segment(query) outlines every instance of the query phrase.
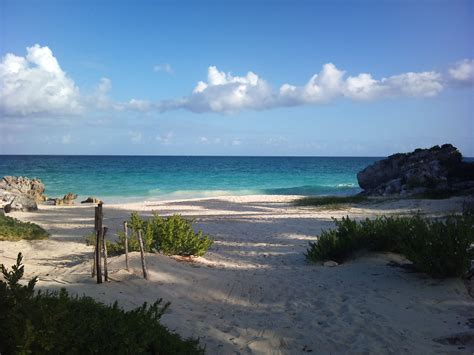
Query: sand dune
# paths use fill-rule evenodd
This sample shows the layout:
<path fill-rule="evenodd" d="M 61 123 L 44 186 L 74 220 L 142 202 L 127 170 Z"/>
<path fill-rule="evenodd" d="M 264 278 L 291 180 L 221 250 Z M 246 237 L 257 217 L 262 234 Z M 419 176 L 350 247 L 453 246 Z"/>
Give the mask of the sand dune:
<path fill-rule="evenodd" d="M 163 324 L 184 336 L 199 337 L 210 354 L 249 353 L 273 354 L 366 352 L 371 353 L 473 353 L 474 347 L 441 344 L 432 340 L 473 329 L 474 302 L 461 280 L 434 280 L 422 274 L 409 273 L 386 265 L 391 260 L 401 261 L 401 257 L 393 254 L 367 255 L 333 268 L 306 263 L 303 253 L 310 241 L 315 240 L 321 229 L 332 227 L 331 217 L 353 216 L 360 217 L 388 214 L 409 214 L 419 210 L 428 215 L 437 215 L 460 210 L 461 200 L 433 201 L 412 200 L 362 204 L 349 208 L 334 210 L 290 206 L 294 196 L 226 196 L 218 198 L 111 205 L 104 204 L 105 222 L 114 236 L 132 210 L 147 215 L 156 210 L 161 214 L 179 213 L 196 218 L 195 226 L 214 238 L 215 243 L 207 254 L 190 262 L 161 255 L 147 254 L 147 261 L 150 273 L 150 281 L 141 279 L 138 252 L 131 255 L 132 272 L 125 271 L 124 256 L 111 258 L 109 268 L 113 281 L 98 286 L 90 276 L 92 251 L 83 241 L 83 236 L 93 231 L 93 206 L 43 206 L 35 213 L 15 212 L 12 216 L 37 223 L 53 234 L 49 240 L 40 241 L 0 242 L 0 262 L 8 265 L 14 262 L 17 252 L 23 251 L 27 276 L 39 275 L 38 288 L 67 288 L 70 292 L 89 295 L 105 302 L 117 301 L 127 309 L 161 298 L 172 302 L 170 310 L 163 317 Z"/>

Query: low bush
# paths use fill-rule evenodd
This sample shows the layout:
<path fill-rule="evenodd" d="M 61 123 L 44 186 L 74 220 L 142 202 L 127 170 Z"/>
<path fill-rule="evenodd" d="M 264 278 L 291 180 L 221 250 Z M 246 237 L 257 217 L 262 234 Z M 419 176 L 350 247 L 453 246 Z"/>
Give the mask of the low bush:
<path fill-rule="evenodd" d="M 162 305 L 161 299 L 149 306 L 145 303 L 140 307 L 131 311 L 124 311 L 115 303 L 109 306 L 98 302 L 89 297 L 72 297 L 63 289 L 57 293 L 35 293 L 34 289 L 37 278 L 33 278 L 27 285 L 19 284 L 24 272 L 21 254 L 19 254 L 16 264 L 12 267 L 12 271 L 7 270 L 4 265 L 0 266 L 5 281 L 0 281 L 0 354 L 25 354 L 29 353 L 40 354 L 90 354 L 94 353 L 113 354 L 204 354 L 197 340 L 184 340 L 178 335 L 170 332 L 167 328 L 160 324 L 159 319 L 170 303 Z"/>
<path fill-rule="evenodd" d="M 0 240 L 14 241 L 23 239 L 30 240 L 40 239 L 44 239 L 48 238 L 49 234 L 45 230 L 39 226 L 33 223 L 20 221 L 14 218 L 10 217 L 0 214 Z"/>
<path fill-rule="evenodd" d="M 152 217 L 146 220 L 141 217 L 136 213 L 132 213 L 130 219 L 127 223 L 129 227 L 130 235 L 128 241 L 128 247 L 129 251 L 139 251 L 138 232 L 141 229 L 145 252 L 160 252 L 167 255 L 194 256 L 201 256 L 205 254 L 213 242 L 210 238 L 201 231 L 195 232 L 192 226 L 193 221 L 185 218 L 178 214 L 167 217 L 162 217 L 155 213 Z M 118 242 L 111 242 L 107 239 L 107 249 L 110 255 L 124 254 L 125 250 L 125 234 L 120 232 Z M 95 241 L 95 235 L 86 236 L 86 242 L 92 246 Z"/>
<path fill-rule="evenodd" d="M 328 196 L 308 197 L 304 197 L 296 200 L 294 203 L 297 206 L 326 206 L 331 205 L 336 206 L 342 204 L 348 204 L 364 202 L 368 200 L 367 196 L 357 195 L 353 195 L 349 196 Z"/>
<path fill-rule="evenodd" d="M 444 219 L 431 221 L 417 215 L 412 217 L 379 217 L 373 220 L 368 219 L 358 222 L 347 217 L 339 221 L 335 219 L 336 228 L 328 231 L 323 231 L 316 242 L 310 242 L 306 254 L 307 260 L 314 261 L 334 260 L 342 263 L 356 251 L 363 250 L 390 252 L 395 252 L 403 254 L 411 261 L 417 269 L 435 277 L 453 277 L 460 276 L 467 272 L 470 264 L 470 260 L 474 258 L 474 252 L 471 246 L 474 242 L 474 218 L 470 216 L 451 216 Z"/>

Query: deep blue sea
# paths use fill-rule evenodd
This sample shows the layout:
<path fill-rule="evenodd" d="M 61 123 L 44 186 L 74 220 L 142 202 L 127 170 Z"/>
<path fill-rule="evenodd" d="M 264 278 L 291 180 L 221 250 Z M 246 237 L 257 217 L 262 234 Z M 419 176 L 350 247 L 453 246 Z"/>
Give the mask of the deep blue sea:
<path fill-rule="evenodd" d="M 0 155 L 0 176 L 9 175 L 33 177 L 41 178 L 46 187 L 46 196 L 51 197 L 59 197 L 70 191 L 78 194 L 80 198 L 88 196 L 96 196 L 108 202 L 187 198 L 237 194 L 280 194 L 309 195 L 352 194 L 360 191 L 356 177 L 357 172 L 380 158 L 370 157 L 207 157 L 185 156 L 11 156 Z"/>

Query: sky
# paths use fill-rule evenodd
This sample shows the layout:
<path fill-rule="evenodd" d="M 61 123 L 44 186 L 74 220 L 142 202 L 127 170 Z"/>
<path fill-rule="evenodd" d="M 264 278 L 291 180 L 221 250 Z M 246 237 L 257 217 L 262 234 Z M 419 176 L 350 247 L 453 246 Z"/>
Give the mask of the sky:
<path fill-rule="evenodd" d="M 0 154 L 188 155 L 365 156 L 382 156 L 451 142 L 466 156 L 474 156 L 474 2 L 466 0 L 334 1 L 233 1 L 74 1 L 44 1 L 0 0 Z"/>

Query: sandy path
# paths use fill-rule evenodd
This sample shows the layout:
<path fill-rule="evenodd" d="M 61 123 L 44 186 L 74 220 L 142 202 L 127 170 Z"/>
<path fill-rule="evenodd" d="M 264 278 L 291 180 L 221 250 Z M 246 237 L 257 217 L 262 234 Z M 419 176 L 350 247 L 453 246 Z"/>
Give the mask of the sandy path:
<path fill-rule="evenodd" d="M 407 352 L 412 353 L 472 353 L 474 348 L 443 345 L 433 341 L 434 338 L 472 330 L 474 303 L 461 280 L 436 280 L 387 266 L 389 260 L 400 259 L 395 255 L 371 255 L 331 268 L 306 263 L 303 253 L 309 241 L 315 240 L 320 230 L 332 226 L 331 216 L 340 217 L 348 214 L 355 217 L 372 216 L 385 213 L 404 214 L 419 210 L 431 215 L 460 210 L 460 200 L 438 201 L 408 201 L 388 202 L 333 211 L 313 208 L 295 208 L 290 205 L 291 196 L 261 196 L 227 197 L 167 202 L 150 202 L 121 205 L 104 205 L 105 223 L 114 234 L 131 210 L 147 215 L 154 209 L 163 214 L 180 213 L 196 218 L 196 226 L 215 238 L 215 243 L 206 256 L 190 263 L 159 255 L 147 255 L 147 261 L 150 271 L 150 282 L 141 279 L 138 253 L 132 255 L 133 273 L 124 271 L 124 257 L 112 257 L 109 267 L 114 282 L 96 286 L 90 275 L 92 249 L 82 242 L 82 237 L 93 230 L 93 206 L 60 207 L 44 206 L 36 213 L 14 213 L 15 217 L 41 224 L 54 235 L 47 241 L 0 242 L 0 262 L 12 264 L 18 251 L 24 252 L 27 275 L 40 275 L 39 287 L 50 288 L 65 287 L 73 293 L 86 294 L 106 302 L 117 299 L 126 309 L 161 297 L 172 302 L 170 310 L 163 318 L 163 323 L 184 336 L 200 337 L 210 353 L 280 353 L 289 354 L 310 352 L 321 353 L 366 352 L 373 353 Z"/>

